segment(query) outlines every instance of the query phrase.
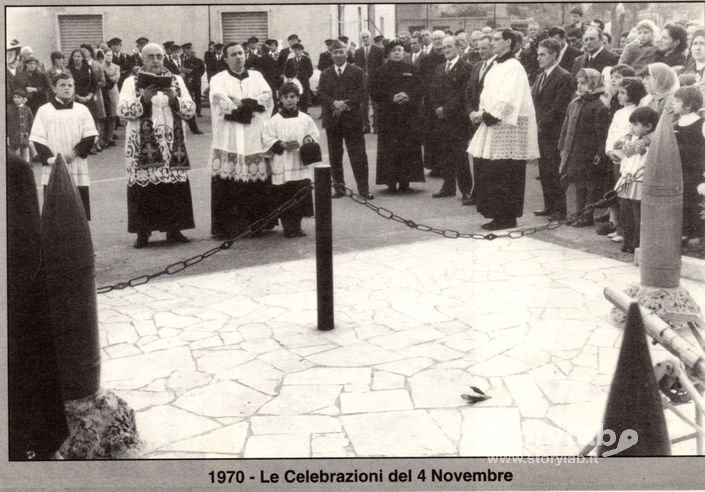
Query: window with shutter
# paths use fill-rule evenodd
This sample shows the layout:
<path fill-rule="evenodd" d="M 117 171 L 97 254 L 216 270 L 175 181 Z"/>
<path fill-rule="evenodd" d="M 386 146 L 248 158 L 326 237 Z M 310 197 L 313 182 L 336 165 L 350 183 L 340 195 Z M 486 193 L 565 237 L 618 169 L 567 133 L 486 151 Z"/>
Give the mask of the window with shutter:
<path fill-rule="evenodd" d="M 231 42 L 244 42 L 249 38 L 255 36 L 262 42 L 269 37 L 268 12 L 222 12 L 222 39 L 224 44 Z"/>
<path fill-rule="evenodd" d="M 60 42 L 61 52 L 68 58 L 72 50 L 79 48 L 81 44 L 87 43 L 95 47 L 97 43 L 104 41 L 102 15 L 58 15 Z"/>

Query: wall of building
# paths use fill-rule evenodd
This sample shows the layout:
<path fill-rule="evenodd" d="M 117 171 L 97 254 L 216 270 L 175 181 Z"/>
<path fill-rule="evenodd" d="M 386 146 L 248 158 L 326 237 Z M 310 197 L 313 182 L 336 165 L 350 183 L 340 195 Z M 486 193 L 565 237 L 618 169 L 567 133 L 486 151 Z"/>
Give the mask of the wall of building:
<path fill-rule="evenodd" d="M 144 6 L 115 7 L 111 6 L 77 7 L 8 7 L 6 19 L 8 36 L 19 40 L 21 44 L 31 46 L 37 56 L 45 65 L 49 65 L 50 53 L 59 48 L 58 15 L 65 14 L 82 15 L 102 15 L 105 40 L 115 37 L 123 38 L 123 50 L 129 53 L 134 47 L 134 41 L 142 35 L 160 44 L 166 41 L 174 41 L 178 43 L 192 42 L 197 52 L 202 54 L 207 48 L 209 39 L 217 42 L 222 41 L 221 12 L 252 11 L 267 10 L 269 21 L 269 37 L 280 40 L 285 47 L 288 34 L 297 33 L 308 51 L 316 55 L 325 48 L 324 39 L 337 36 L 337 6 L 327 4 L 301 6 L 293 5 L 230 6 L 223 5 Z M 101 40 L 93 40 L 93 45 Z"/>
<path fill-rule="evenodd" d="M 103 15 L 103 31 L 105 40 L 115 37 L 123 38 L 123 50 L 129 53 L 134 47 L 134 42 L 139 36 L 144 36 L 160 44 L 170 40 L 179 43 L 192 42 L 199 53 L 207 50 L 208 36 L 208 6 L 132 6 L 126 7 L 98 6 L 94 7 L 10 7 L 6 9 L 7 35 L 18 39 L 21 44 L 31 46 L 37 56 L 45 65 L 49 65 L 50 53 L 59 48 L 58 15 L 65 14 Z"/>

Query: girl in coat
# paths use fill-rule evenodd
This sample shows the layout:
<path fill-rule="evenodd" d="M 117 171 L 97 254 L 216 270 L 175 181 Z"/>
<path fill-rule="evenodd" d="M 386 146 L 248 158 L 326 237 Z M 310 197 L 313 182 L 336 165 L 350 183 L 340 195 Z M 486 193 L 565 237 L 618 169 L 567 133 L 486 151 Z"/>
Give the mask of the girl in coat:
<path fill-rule="evenodd" d="M 598 183 L 603 179 L 606 171 L 604 154 L 609 122 L 609 110 L 600 99 L 604 90 L 600 72 L 593 69 L 581 69 L 576 75 L 579 96 L 570 103 L 563 124 L 558 147 L 561 153 L 560 175 L 563 186 L 567 188 L 571 183 L 575 185 L 576 199 L 576 208 L 579 212 L 588 204 L 597 201 Z M 575 227 L 593 226 L 594 221 L 592 212 L 585 214 L 571 225 Z"/>
<path fill-rule="evenodd" d="M 703 105 L 703 97 L 699 89 L 693 86 L 680 88 L 674 95 L 674 110 L 679 118 L 674 128 L 680 155 L 683 173 L 683 241 L 687 246 L 688 240 L 699 238 L 701 247 L 705 244 L 703 219 L 700 215 L 699 201 L 700 197 L 696 187 L 705 181 L 703 174 L 705 170 L 705 121 L 697 114 Z"/>
<path fill-rule="evenodd" d="M 312 169 L 301 162 L 300 149 L 306 137 L 310 137 L 317 144 L 319 140 L 319 132 L 312 118 L 298 109 L 301 92 L 298 86 L 290 82 L 285 82 L 279 90 L 281 110 L 266 123 L 263 130 L 263 146 L 273 153 L 271 164 L 272 193 L 275 207 L 280 206 L 293 197 L 301 188 L 310 186 L 312 178 Z M 285 238 L 301 237 L 306 235 L 301 228 L 302 218 L 313 216 L 313 206 L 311 190 L 303 200 L 280 215 Z"/>

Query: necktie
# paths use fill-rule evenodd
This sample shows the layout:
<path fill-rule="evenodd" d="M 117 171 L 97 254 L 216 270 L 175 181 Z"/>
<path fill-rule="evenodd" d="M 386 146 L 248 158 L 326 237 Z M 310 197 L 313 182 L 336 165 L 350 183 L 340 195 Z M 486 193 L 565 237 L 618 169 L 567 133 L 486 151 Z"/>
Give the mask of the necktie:
<path fill-rule="evenodd" d="M 538 90 L 539 94 L 541 92 L 546 79 L 547 78 L 546 73 L 547 72 L 543 72 L 540 77 L 539 79 L 538 86 Z"/>
<path fill-rule="evenodd" d="M 484 61 L 481 68 L 480 73 L 480 80 L 482 79 L 487 69 L 487 63 L 488 62 Z"/>
<path fill-rule="evenodd" d="M 451 69 L 451 65 L 452 65 L 450 61 L 448 61 L 446 65 L 445 73 L 447 74 L 450 70 Z"/>
<path fill-rule="evenodd" d="M 342 69 L 341 67 L 337 67 L 337 72 L 339 78 L 342 74 Z"/>

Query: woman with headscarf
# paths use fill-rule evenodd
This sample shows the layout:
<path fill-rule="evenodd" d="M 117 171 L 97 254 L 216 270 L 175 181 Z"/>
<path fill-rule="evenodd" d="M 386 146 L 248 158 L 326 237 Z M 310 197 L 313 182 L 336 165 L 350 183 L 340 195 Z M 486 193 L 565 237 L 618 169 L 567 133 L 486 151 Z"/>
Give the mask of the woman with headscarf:
<path fill-rule="evenodd" d="M 88 107 L 92 114 L 94 114 L 95 98 L 95 94 L 97 90 L 97 86 L 91 67 L 80 49 L 76 49 L 71 52 L 68 64 L 68 68 L 74 80 L 75 92 L 75 100 L 80 103 Z"/>
<path fill-rule="evenodd" d="M 675 92 L 680 86 L 678 76 L 672 68 L 663 63 L 651 63 L 647 69 L 648 71 L 644 80 L 644 84 L 647 90 L 647 96 L 642 99 L 640 106 L 652 107 L 660 116 L 665 112 L 675 117 L 673 110 L 673 96 Z"/>
<path fill-rule="evenodd" d="M 576 202 L 576 210 L 580 211 L 588 204 L 596 201 L 598 197 L 598 184 L 604 179 L 604 175 L 608 168 L 605 153 L 605 144 L 609 127 L 609 110 L 600 99 L 604 89 L 600 72 L 593 69 L 581 69 L 576 76 L 579 96 L 570 103 L 563 124 L 558 146 L 561 156 L 560 175 L 564 188 L 571 184 L 575 184 Z M 593 226 L 594 221 L 592 212 L 585 214 L 571 225 L 577 227 Z"/>
<path fill-rule="evenodd" d="M 526 170 L 526 161 L 539 158 L 536 117 L 526 70 L 513 55 L 519 38 L 511 29 L 494 32 L 492 46 L 496 58 L 493 65 L 487 72 L 484 82 L 484 88 L 480 96 L 479 110 L 471 113 L 470 118 L 474 125 L 479 125 L 468 147 L 468 153 L 472 155 L 474 160 L 478 212 L 493 220 L 481 226 L 488 231 L 516 227 L 516 218 L 523 216 Z"/>
<path fill-rule="evenodd" d="M 388 61 L 379 67 L 374 74 L 370 83 L 370 96 L 378 105 L 378 119 L 379 131 L 376 176 L 376 185 L 387 185 L 389 192 L 396 192 L 398 188 L 402 192 L 409 191 L 409 182 L 424 182 L 423 164 L 421 147 L 419 113 L 422 94 L 422 88 L 419 70 L 411 64 L 404 62 L 404 47 L 402 41 L 394 40 L 387 45 Z"/>

